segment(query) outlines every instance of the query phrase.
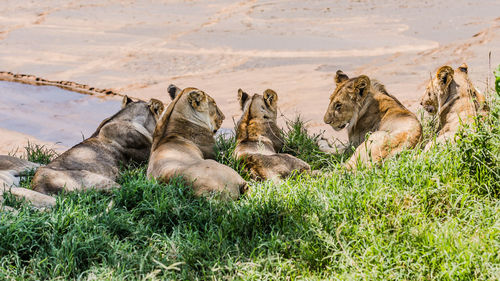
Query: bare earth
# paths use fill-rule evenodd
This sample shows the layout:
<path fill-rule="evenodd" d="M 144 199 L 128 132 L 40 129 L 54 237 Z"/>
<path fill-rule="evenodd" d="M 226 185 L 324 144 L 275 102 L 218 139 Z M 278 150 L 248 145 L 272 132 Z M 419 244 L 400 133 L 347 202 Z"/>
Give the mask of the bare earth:
<path fill-rule="evenodd" d="M 488 55 L 490 51 L 492 67 L 500 63 L 500 1 L 496 0 L 476 1 L 472 0 L 392 1 L 291 1 L 112 1 L 46 0 L 42 1 L 4 0 L 0 6 L 0 71 L 31 74 L 51 80 L 67 80 L 108 89 L 142 99 L 157 98 L 168 102 L 167 87 L 171 82 L 181 87 L 194 86 L 204 90 L 214 97 L 227 117 L 223 127 L 233 128 L 233 120 L 240 115 L 236 99 L 237 89 L 242 88 L 249 92 L 260 92 L 271 87 L 279 94 L 281 111 L 288 118 L 293 118 L 298 113 L 308 121 L 313 131 L 325 130 L 327 135 L 346 140 L 346 132 L 335 132 L 322 122 L 328 102 L 328 97 L 334 88 L 333 75 L 338 68 L 351 75 L 366 74 L 386 84 L 388 90 L 412 110 L 416 111 L 424 83 L 435 69 L 444 64 L 458 65 L 466 61 L 477 88 L 484 91 L 491 76 Z M 26 139 L 26 135 L 0 129 L 0 153 L 6 153 Z M 30 114 L 20 110 L 19 114 Z M 62 111 L 66 108 L 53 108 Z"/>

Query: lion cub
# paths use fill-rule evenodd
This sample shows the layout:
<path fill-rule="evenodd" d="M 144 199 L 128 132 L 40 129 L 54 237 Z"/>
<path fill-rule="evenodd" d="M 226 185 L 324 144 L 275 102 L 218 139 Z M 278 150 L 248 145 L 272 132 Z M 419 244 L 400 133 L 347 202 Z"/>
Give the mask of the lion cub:
<path fill-rule="evenodd" d="M 370 167 L 371 162 L 377 163 L 399 152 L 405 148 L 412 148 L 420 141 L 422 133 L 421 125 L 416 116 L 407 109 L 394 97 L 388 93 L 383 85 L 375 81 L 371 81 L 367 76 L 363 75 L 354 78 L 350 78 L 339 69 L 335 76 L 336 88 L 331 96 L 329 105 L 324 117 L 324 122 L 330 125 L 337 131 L 347 127 L 349 141 L 350 145 L 357 147 L 351 158 L 347 161 L 346 166 L 351 169 L 356 169 L 357 160 Z M 366 140 L 367 134 L 371 134 Z"/>
<path fill-rule="evenodd" d="M 238 91 L 238 98 L 243 112 L 242 116 L 237 125 L 236 135 L 237 137 L 237 145 L 234 152 L 234 157 L 243 160 L 252 178 L 260 180 L 265 180 L 270 179 L 276 181 L 287 177 L 294 171 L 302 172 L 311 170 L 309 165 L 305 162 L 291 155 L 283 153 L 278 153 L 282 148 L 284 144 L 280 131 L 277 125 L 277 106 L 278 96 L 274 91 L 269 89 L 264 91 L 263 95 L 255 94 L 251 97 L 240 89 Z"/>
<path fill-rule="evenodd" d="M 434 78 L 430 80 L 423 95 L 420 103 L 426 111 L 432 114 L 437 114 L 439 118 L 439 124 L 436 143 L 442 143 L 448 140 L 453 142 L 453 137 L 457 131 L 461 122 L 469 124 L 473 121 L 473 117 L 479 114 L 484 116 L 489 110 L 486 101 L 485 96 L 478 92 L 473 85 L 468 76 L 468 66 L 464 63 L 454 71 L 450 66 L 443 66 L 439 68 Z M 424 149 L 427 150 L 432 146 L 432 142 L 429 142 Z"/>
<path fill-rule="evenodd" d="M 10 156 L 0 155 L 0 207 L 3 200 L 3 192 L 9 192 L 13 195 L 18 198 L 27 200 L 34 208 L 45 208 L 54 206 L 56 201 L 55 198 L 29 189 L 18 187 L 20 178 L 25 172 L 40 166 L 40 165 L 29 161 Z"/>
<path fill-rule="evenodd" d="M 62 154 L 46 166 L 38 169 L 31 183 L 35 191 L 48 194 L 63 191 L 83 190 L 92 188 L 106 190 L 120 186 L 115 181 L 119 173 L 120 166 L 136 162 L 144 162 L 148 159 L 152 143 L 152 135 L 158 119 L 164 107 L 160 101 L 153 99 L 147 103 L 142 101 L 133 102 L 129 97 L 125 96 L 122 103 L 122 108 L 119 112 L 103 121 L 91 137 L 78 144 Z"/>
<path fill-rule="evenodd" d="M 182 90 L 171 84 L 168 90 L 173 101 L 168 106 L 157 125 L 153 137 L 153 144 L 147 172 L 148 177 L 157 179 L 163 182 L 167 182 L 178 175 L 191 183 L 195 196 L 208 196 L 216 191 L 224 199 L 236 199 L 248 189 L 245 180 L 234 170 L 213 160 L 205 160 L 209 158 L 214 158 L 214 148 L 215 144 L 214 135 L 221 125 L 225 117 L 217 106 L 213 98 L 201 90 L 194 88 L 187 88 Z"/>

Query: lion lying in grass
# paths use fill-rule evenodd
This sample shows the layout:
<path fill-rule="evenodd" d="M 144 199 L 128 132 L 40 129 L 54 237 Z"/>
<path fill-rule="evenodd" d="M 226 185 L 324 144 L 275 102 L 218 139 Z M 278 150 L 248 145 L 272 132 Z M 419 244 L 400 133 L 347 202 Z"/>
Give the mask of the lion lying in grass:
<path fill-rule="evenodd" d="M 277 106 L 278 96 L 274 91 L 269 89 L 264 92 L 263 95 L 255 94 L 251 97 L 239 88 L 238 97 L 243 113 L 237 125 L 236 135 L 237 139 L 237 145 L 234 152 L 234 158 L 245 161 L 246 167 L 253 179 L 265 180 L 270 179 L 276 181 L 287 177 L 294 171 L 298 172 L 311 171 L 310 166 L 305 162 L 291 155 L 283 153 L 278 153 L 282 148 L 284 143 L 282 139 L 281 133 L 277 125 Z"/>
<path fill-rule="evenodd" d="M 486 101 L 485 96 L 478 92 L 473 85 L 468 76 L 468 66 L 464 63 L 454 71 L 450 66 L 443 66 L 439 68 L 434 78 L 430 80 L 423 95 L 420 103 L 427 112 L 438 116 L 439 120 L 439 125 L 437 134 L 436 143 L 442 143 L 448 141 L 453 141 L 453 137 L 457 131 L 461 122 L 468 124 L 472 123 L 474 116 L 487 114 L 489 110 Z M 429 142 L 424 149 L 427 150 L 432 146 L 433 142 Z"/>
<path fill-rule="evenodd" d="M 237 199 L 242 193 L 246 192 L 247 185 L 244 179 L 234 170 L 213 160 L 205 160 L 209 158 L 214 158 L 214 148 L 215 144 L 214 135 L 221 126 L 224 116 L 210 96 L 204 92 L 195 88 L 187 88 L 182 90 L 172 85 L 168 89 L 173 100 L 166 109 L 156 127 L 153 138 L 153 144 L 147 172 L 148 177 L 157 179 L 163 182 L 167 182 L 173 178 L 179 176 L 191 183 L 195 196 L 208 196 L 213 193 L 218 193 L 223 198 Z"/>
<path fill-rule="evenodd" d="M 329 105 L 323 121 L 337 131 L 347 127 L 349 142 L 351 146 L 356 147 L 355 152 L 345 165 L 350 169 L 356 169 L 357 160 L 370 167 L 371 163 L 377 163 L 399 152 L 405 148 L 413 148 L 419 143 L 422 133 L 421 125 L 416 116 L 407 109 L 394 97 L 388 93 L 383 85 L 375 81 L 371 81 L 367 76 L 363 75 L 351 79 L 339 69 L 335 78 L 336 88 L 331 96 Z"/>
<path fill-rule="evenodd" d="M 0 155 L 0 206 L 3 199 L 3 192 L 9 192 L 17 198 L 27 200 L 33 206 L 37 208 L 45 208 L 55 206 L 55 199 L 52 197 L 29 189 L 18 187 L 20 178 L 25 172 L 39 167 L 39 164 L 33 163 L 29 161 L 10 156 Z"/>
<path fill-rule="evenodd" d="M 125 166 L 131 163 L 147 161 L 151 149 L 153 132 L 160 115 L 163 110 L 163 105 L 160 101 L 153 99 L 147 103 L 142 101 L 133 102 L 130 98 L 125 96 L 122 103 L 122 109 L 111 117 L 104 120 L 91 137 L 78 144 L 62 154 L 46 166 L 38 169 L 33 179 L 32 184 L 34 190 L 42 193 L 49 194 L 65 191 L 83 190 L 93 188 L 101 190 L 108 190 L 119 185 L 115 181 L 119 173 L 120 166 Z"/>

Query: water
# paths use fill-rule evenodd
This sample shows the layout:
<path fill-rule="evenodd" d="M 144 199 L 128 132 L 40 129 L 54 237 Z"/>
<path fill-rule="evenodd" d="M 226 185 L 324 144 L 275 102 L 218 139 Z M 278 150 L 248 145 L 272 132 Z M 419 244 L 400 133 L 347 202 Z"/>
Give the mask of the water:
<path fill-rule="evenodd" d="M 65 90 L 52 86 L 36 86 L 10 82 L 0 81 L 0 127 L 10 130 L 19 132 L 33 136 L 40 140 L 58 143 L 66 147 L 70 147 L 89 137 L 95 130 L 102 120 L 110 116 L 119 110 L 121 105 L 120 101 L 116 99 L 103 98 L 81 94 Z"/>

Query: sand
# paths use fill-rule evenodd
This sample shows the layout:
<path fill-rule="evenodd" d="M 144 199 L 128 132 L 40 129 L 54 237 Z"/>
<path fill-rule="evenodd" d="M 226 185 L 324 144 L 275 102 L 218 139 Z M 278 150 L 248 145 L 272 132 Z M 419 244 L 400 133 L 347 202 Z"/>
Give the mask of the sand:
<path fill-rule="evenodd" d="M 26 151 L 25 148 L 29 144 L 35 144 L 43 146 L 47 149 L 51 149 L 59 153 L 63 152 L 66 148 L 56 143 L 41 140 L 29 135 L 24 134 L 14 131 L 7 130 L 0 127 L 0 136 L 2 137 L 1 141 L 0 152 L 1 155 L 9 155 L 21 157 L 25 156 Z"/>
<path fill-rule="evenodd" d="M 238 88 L 259 93 L 270 87 L 277 91 L 282 115 L 281 124 L 299 114 L 309 122 L 312 132 L 325 131 L 328 136 L 346 140 L 346 131 L 335 132 L 322 122 L 329 96 L 334 89 L 333 76 L 338 68 L 350 75 L 365 74 L 386 84 L 389 92 L 398 98 L 413 111 L 418 111 L 418 102 L 426 80 L 440 65 L 449 64 L 455 67 L 467 61 L 472 79 L 480 90 L 485 90 L 492 71 L 489 65 L 490 51 L 492 68 L 500 62 L 500 2 L 496 0 L 476 1 L 472 0 L 388 1 L 236 1 L 85 1 L 47 0 L 43 1 L 9 0 L 0 7 L 0 71 L 30 74 L 50 80 L 66 80 L 111 90 L 145 100 L 153 97 L 168 102 L 167 87 L 171 82 L 181 87 L 194 86 L 204 90 L 214 97 L 227 118 L 222 127 L 233 128 L 233 122 L 240 114 L 236 96 Z M 13 133 L 2 131 L 0 145 L 4 146 L 5 136 Z"/>

